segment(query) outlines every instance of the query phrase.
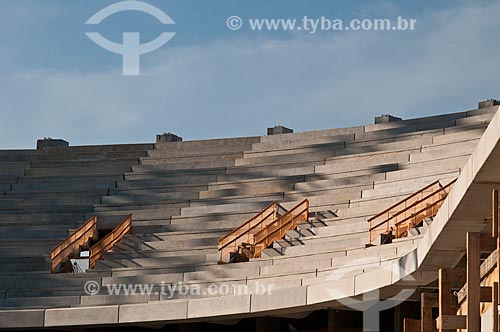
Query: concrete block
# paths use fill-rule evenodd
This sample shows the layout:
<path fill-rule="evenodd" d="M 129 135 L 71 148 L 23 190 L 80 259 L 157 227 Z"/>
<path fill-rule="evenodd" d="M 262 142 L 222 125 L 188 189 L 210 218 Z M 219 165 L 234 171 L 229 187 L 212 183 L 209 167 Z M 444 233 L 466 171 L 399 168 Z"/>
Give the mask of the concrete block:
<path fill-rule="evenodd" d="M 318 284 L 312 285 L 307 285 L 307 304 L 310 305 L 330 301 L 336 299 L 341 299 L 349 297 L 354 296 L 354 277 L 346 278 L 338 280 L 328 281 L 328 276 L 326 281 L 324 281 Z"/>
<path fill-rule="evenodd" d="M 107 324 L 118 324 L 118 310 L 119 306 L 115 306 L 106 306 L 84 307 L 50 309 L 45 310 L 45 320 L 44 325 L 45 327 L 66 326 L 94 325 Z"/>
<path fill-rule="evenodd" d="M 80 305 L 80 296 L 62 296 L 60 297 L 12 297 L 4 299 L 0 299 L 0 307 L 8 307 L 31 308 L 39 308 L 62 307 L 76 306 Z"/>
<path fill-rule="evenodd" d="M 359 295 L 376 289 L 382 288 L 386 286 L 391 285 L 392 277 L 392 265 L 389 265 L 370 271 L 355 276 L 355 295 Z"/>
<path fill-rule="evenodd" d="M 150 294 L 152 295 L 144 294 L 123 294 L 119 295 L 101 295 L 81 296 L 81 305 L 87 307 L 107 305 L 116 305 L 137 303 L 153 301 L 159 300 L 159 294 Z M 152 293 L 160 293 L 156 291 Z"/>
<path fill-rule="evenodd" d="M 374 122 L 376 124 L 393 122 L 400 121 L 403 119 L 401 118 L 387 114 L 383 114 L 380 116 L 376 116 Z"/>
<path fill-rule="evenodd" d="M 212 280 L 218 278 L 223 278 L 227 277 L 238 278 L 255 277 L 259 275 L 259 267 L 245 267 L 247 266 L 237 269 L 233 269 L 227 270 L 223 269 L 214 271 L 214 270 L 187 272 L 184 275 L 184 281 L 195 280 Z"/>
<path fill-rule="evenodd" d="M 455 113 L 419 118 L 385 123 L 374 124 L 365 126 L 365 132 L 377 131 L 393 129 L 383 134 L 387 135 L 389 133 L 394 134 L 400 132 L 401 128 L 405 132 L 423 130 L 427 130 L 436 128 L 440 128 L 454 126 L 456 119 L 458 119 L 466 117 L 466 112 L 459 112 Z"/>
<path fill-rule="evenodd" d="M 286 276 L 274 277 L 263 278 L 251 280 L 248 280 L 248 285 L 245 285 L 249 292 L 244 294 L 252 293 L 253 294 L 260 294 L 267 289 L 272 291 L 276 291 L 280 289 L 287 289 L 294 288 L 302 286 L 302 279 L 307 277 L 311 278 L 315 276 L 315 272 L 310 272 L 297 275 L 294 274 Z M 238 295 L 238 289 L 236 289 L 234 294 Z"/>
<path fill-rule="evenodd" d="M 156 141 L 157 143 L 162 142 L 178 142 L 182 141 L 182 137 L 176 135 L 169 132 L 165 133 L 156 135 Z"/>
<path fill-rule="evenodd" d="M 145 304 L 138 304 L 122 305 L 120 306 L 119 321 L 121 323 L 146 322 L 159 321 L 163 321 L 185 319 L 187 318 L 188 306 L 188 302 L 185 300 L 169 300 L 165 301 L 152 302 Z"/>
<path fill-rule="evenodd" d="M 500 100 L 493 99 L 489 99 L 485 101 L 482 101 L 478 102 L 478 109 L 486 108 L 495 106 L 500 105 Z"/>
<path fill-rule="evenodd" d="M 188 318 L 210 317 L 231 315 L 232 314 L 250 313 L 250 295 L 236 295 L 234 296 L 224 296 L 212 298 L 198 299 L 189 301 L 188 310 Z"/>
<path fill-rule="evenodd" d="M 303 262 L 299 264 L 282 264 L 263 266 L 260 269 L 260 275 L 264 276 L 283 273 L 290 274 L 302 273 L 309 270 L 314 269 L 331 267 L 331 258 L 326 258 L 324 259 L 316 259 Z"/>
<path fill-rule="evenodd" d="M 294 139 L 301 140 L 308 139 L 313 140 L 319 137 L 332 136 L 359 134 L 364 133 L 364 126 L 356 126 L 358 127 L 340 128 L 331 129 L 323 130 L 311 131 L 309 132 L 295 133 L 292 135 L 286 135 L 287 139 Z M 260 143 L 267 143 L 278 142 L 282 140 L 284 136 L 267 135 L 269 136 L 264 136 L 260 137 Z"/>
<path fill-rule="evenodd" d="M 288 128 L 281 125 L 279 125 L 269 128 L 267 128 L 267 135 L 273 135 L 284 134 L 293 133 L 293 129 Z"/>
<path fill-rule="evenodd" d="M 393 284 L 403 279 L 407 282 L 410 282 L 415 279 L 411 277 L 411 273 L 415 272 L 417 270 L 418 266 L 417 254 L 417 250 L 413 250 L 408 253 L 394 262 L 392 264 L 392 284 Z"/>
<path fill-rule="evenodd" d="M 69 146 L 69 142 L 65 141 L 66 140 L 61 139 L 43 138 L 45 139 L 41 139 L 37 140 L 37 151 L 43 151 L 47 148 L 56 147 L 67 147 Z"/>
<path fill-rule="evenodd" d="M 11 328 L 43 328 L 44 324 L 44 310 L 38 309 L 34 309 L 32 310 L 0 310 L 0 328 L 4 329 Z"/>
<path fill-rule="evenodd" d="M 257 312 L 280 309 L 287 308 L 291 308 L 301 306 L 305 306 L 307 303 L 307 287 L 297 287 L 293 288 L 278 289 L 276 290 L 270 289 L 269 294 L 252 294 L 251 305 L 251 312 Z"/>
<path fill-rule="evenodd" d="M 231 161 L 238 158 L 240 158 L 244 155 L 241 153 L 236 153 L 234 154 L 218 154 L 203 156 L 185 156 L 181 157 L 169 156 L 168 154 L 162 158 L 145 158 L 141 159 L 141 165 L 148 166 L 157 166 L 162 167 L 166 165 L 172 164 L 183 163 L 193 163 L 195 162 L 200 164 L 213 162 L 219 160 Z"/>

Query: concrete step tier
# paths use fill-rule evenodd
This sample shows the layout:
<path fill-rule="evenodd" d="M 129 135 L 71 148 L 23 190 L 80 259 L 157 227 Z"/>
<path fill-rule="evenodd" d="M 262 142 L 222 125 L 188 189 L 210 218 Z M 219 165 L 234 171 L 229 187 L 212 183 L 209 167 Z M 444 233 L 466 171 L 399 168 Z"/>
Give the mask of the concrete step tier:
<path fill-rule="evenodd" d="M 196 311 L 196 301 L 225 301 L 229 298 L 206 294 L 186 295 L 176 290 L 168 296 L 157 292 L 163 283 L 181 282 L 207 289 L 212 282 L 231 287 L 244 286 L 250 288 L 251 308 L 270 309 L 253 294 L 258 283 L 275 287 L 274 298 L 288 299 L 291 294 L 303 294 L 312 303 L 325 296 L 323 284 L 351 279 L 356 290 L 378 279 L 378 271 L 384 266 L 392 266 L 415 249 L 422 235 L 408 237 L 383 246 L 367 247 L 369 217 L 437 179 L 447 182 L 459 175 L 497 107 L 411 120 L 303 133 L 244 138 L 129 145 L 48 148 L 42 152 L 0 153 L 0 177 L 7 179 L 0 183 L 0 269 L 0 309 L 11 309 L 11 326 L 24 316 L 17 309 L 42 310 L 42 325 L 73 324 L 57 313 L 67 307 L 72 313 L 91 312 L 97 326 L 107 309 L 116 307 L 122 316 L 131 308 L 127 317 L 140 314 L 140 308 L 170 300 L 169 305 L 190 301 L 189 308 Z M 278 201 L 289 209 L 304 198 L 310 199 L 311 218 L 265 249 L 261 257 L 244 263 L 218 264 L 217 239 L 250 218 L 272 201 Z M 133 216 L 132 231 L 87 274 L 50 274 L 50 249 L 86 219 L 95 214 L 102 218 L 117 218 L 131 212 Z M 154 293 L 108 295 L 106 286 L 116 284 L 152 284 Z M 96 296 L 85 295 L 84 284 L 92 280 L 102 287 Z M 1 310 L 0 329 L 3 325 L 9 311 Z M 226 302 L 212 306 L 223 311 Z"/>

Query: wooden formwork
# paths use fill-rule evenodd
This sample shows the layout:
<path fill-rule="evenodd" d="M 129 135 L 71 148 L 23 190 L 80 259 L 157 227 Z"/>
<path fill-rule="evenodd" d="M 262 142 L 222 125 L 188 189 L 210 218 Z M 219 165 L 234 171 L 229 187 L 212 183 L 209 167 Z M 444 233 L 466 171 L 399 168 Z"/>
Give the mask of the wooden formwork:
<path fill-rule="evenodd" d="M 500 250 L 499 227 L 499 190 L 494 190 L 492 194 L 492 229 L 488 234 L 467 232 L 466 247 L 466 266 L 454 268 L 440 268 L 438 275 L 438 293 L 421 293 L 421 320 L 404 319 L 404 332 L 431 332 L 435 331 L 444 332 L 460 331 L 475 332 L 491 331 L 492 332 L 500 332 L 498 311 L 499 297 Z M 437 319 L 433 320 L 432 309 L 437 308 L 439 312 Z M 481 327 L 482 320 L 492 322 L 486 326 Z"/>

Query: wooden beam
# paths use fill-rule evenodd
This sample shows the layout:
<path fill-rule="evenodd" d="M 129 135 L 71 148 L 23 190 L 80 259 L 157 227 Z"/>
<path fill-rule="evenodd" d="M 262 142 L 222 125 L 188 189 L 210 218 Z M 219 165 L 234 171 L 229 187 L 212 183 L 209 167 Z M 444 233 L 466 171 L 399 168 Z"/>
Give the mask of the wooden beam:
<path fill-rule="evenodd" d="M 465 283 L 467 279 L 465 278 L 467 277 L 465 269 L 459 268 L 442 268 L 440 270 L 442 274 L 442 282 L 453 283 Z"/>
<path fill-rule="evenodd" d="M 493 191 L 492 218 L 492 222 L 497 240 L 496 259 L 496 280 L 500 281 L 500 223 L 499 219 L 500 215 L 499 208 L 499 193 L 498 189 Z M 500 288 L 498 282 L 493 282 L 493 307 L 492 311 L 493 315 L 493 332 L 500 332 L 500 322 L 498 314 L 498 307 L 500 296 Z"/>
<path fill-rule="evenodd" d="M 480 289 L 480 302 L 491 303 L 492 301 L 492 287 L 488 286 L 481 286 Z M 457 296 L 459 304 L 463 302 L 467 299 L 466 295 L 467 291 L 467 284 L 458 292 L 458 296 Z"/>
<path fill-rule="evenodd" d="M 491 303 L 493 299 L 492 294 L 492 287 L 488 286 L 480 286 L 480 302 Z"/>
<path fill-rule="evenodd" d="M 482 263 L 480 268 L 480 272 L 481 280 L 488 276 L 489 274 L 493 273 L 497 265 L 497 258 L 498 260 L 497 254 L 498 250 L 496 250 L 490 254 Z M 466 299 L 467 285 L 465 284 L 460 290 L 458 293 L 458 304 L 460 304 Z M 482 297 L 481 302 L 489 302 L 492 300 L 484 300 L 483 294 Z M 497 277 L 498 279 L 498 274 Z"/>
<path fill-rule="evenodd" d="M 492 237 L 489 235 L 485 234 L 481 234 L 480 239 L 480 251 L 484 253 L 490 253 L 496 250 L 497 246 L 497 239 Z"/>
<path fill-rule="evenodd" d="M 422 293 L 421 296 L 421 305 L 424 307 L 433 308 L 437 308 L 439 305 L 439 294 L 437 293 Z"/>
<path fill-rule="evenodd" d="M 430 331 L 432 332 L 436 330 L 432 316 L 432 307 L 438 307 L 438 303 L 439 299 L 438 294 L 432 293 L 421 293 L 421 314 L 420 327 L 420 331 Z"/>
<path fill-rule="evenodd" d="M 500 296 L 500 287 L 498 286 L 498 282 L 494 282 L 493 287 L 494 296 L 493 297 L 493 309 L 492 311 L 494 315 L 493 322 L 494 325 L 493 330 L 495 332 L 500 332 L 500 323 L 498 315 L 498 307 Z M 498 236 L 497 239 L 496 262 L 496 280 L 500 280 L 500 236 Z M 500 228 L 500 224 L 498 224 L 499 230 Z M 498 209 L 497 212 L 498 214 Z"/>
<path fill-rule="evenodd" d="M 492 237 L 496 239 L 498 236 L 498 229 L 499 225 L 498 220 L 498 196 L 499 192 L 498 189 L 494 189 L 492 193 Z"/>
<path fill-rule="evenodd" d="M 403 331 L 406 332 L 420 332 L 420 320 L 405 318 L 404 317 L 403 326 Z"/>
<path fill-rule="evenodd" d="M 492 273 L 495 268 L 497 264 L 497 250 L 495 250 L 485 259 L 481 265 L 480 271 L 481 275 L 481 279 L 485 278 L 487 276 L 491 273 Z"/>
<path fill-rule="evenodd" d="M 442 315 L 444 316 L 439 316 L 436 321 L 438 329 L 441 331 L 444 330 L 450 330 L 465 329 L 466 327 L 466 319 L 467 317 L 463 315 Z"/>
<path fill-rule="evenodd" d="M 495 189 L 492 193 L 492 236 L 497 239 L 496 258 L 496 268 L 497 274 L 496 279 L 500 281 L 500 239 L 499 234 L 500 230 L 499 215 L 499 190 Z M 494 282 L 492 289 L 492 314 L 493 332 L 499 332 L 500 330 L 499 313 L 498 309 L 500 293 L 499 286 L 498 282 Z"/>
<path fill-rule="evenodd" d="M 467 235 L 467 307 L 466 311 L 467 315 L 467 332 L 481 332 L 480 304 L 481 300 L 480 295 L 481 290 L 480 285 L 480 233 L 474 233 L 468 232 Z"/>
<path fill-rule="evenodd" d="M 439 317 L 449 316 L 453 315 L 452 304 L 451 279 L 453 279 L 453 274 L 449 271 L 453 269 L 440 268 L 438 276 L 439 275 L 438 279 L 439 283 Z M 447 329 L 442 326 L 447 326 L 442 324 L 438 324 L 439 332 L 451 332 L 452 329 Z"/>
<path fill-rule="evenodd" d="M 498 302 L 498 282 L 494 282 L 493 284 L 492 291 L 492 316 L 493 314 L 492 321 L 493 325 L 492 332 L 499 332 Z"/>

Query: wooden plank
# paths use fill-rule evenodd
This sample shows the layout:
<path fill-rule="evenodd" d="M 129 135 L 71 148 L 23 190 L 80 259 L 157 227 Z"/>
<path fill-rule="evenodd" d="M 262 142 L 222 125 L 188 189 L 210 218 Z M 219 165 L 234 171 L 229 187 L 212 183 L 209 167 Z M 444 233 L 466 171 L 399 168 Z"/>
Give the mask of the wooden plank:
<path fill-rule="evenodd" d="M 483 279 L 495 269 L 497 262 L 497 250 L 495 250 L 485 259 L 481 265 L 480 270 L 481 279 Z"/>
<path fill-rule="evenodd" d="M 443 282 L 452 283 L 465 283 L 467 279 L 467 275 L 465 269 L 461 268 L 443 268 L 439 271 L 442 271 L 442 280 Z"/>
<path fill-rule="evenodd" d="M 452 274 L 449 271 L 453 269 L 445 269 L 443 268 L 439 270 L 439 275 L 438 279 L 439 285 L 439 317 L 449 316 L 453 315 L 452 308 L 452 302 L 451 283 L 450 279 L 452 278 Z M 439 332 L 451 332 L 452 329 L 447 329 L 442 326 L 447 326 L 442 324 L 438 324 Z"/>
<path fill-rule="evenodd" d="M 102 259 L 106 251 L 112 250 L 113 246 L 122 239 L 125 234 L 130 233 L 132 220 L 132 214 L 130 214 L 124 218 L 118 226 L 117 226 L 108 234 L 98 242 L 93 245 L 90 249 L 89 263 L 89 267 L 92 269 L 94 267 L 97 260 Z"/>
<path fill-rule="evenodd" d="M 481 300 L 480 295 L 481 290 L 480 283 L 480 233 L 473 233 L 469 232 L 467 235 L 467 306 L 466 310 L 467 314 L 467 332 L 481 332 L 480 304 Z"/>
<path fill-rule="evenodd" d="M 439 316 L 436 321 L 438 329 L 441 331 L 444 331 L 460 329 L 465 329 L 466 327 L 466 323 L 467 317 L 463 315 L 442 315 L 444 316 Z"/>
<path fill-rule="evenodd" d="M 483 262 L 481 265 L 480 270 L 480 275 L 481 279 L 483 279 L 493 272 L 496 267 L 498 263 L 497 250 L 496 250 L 490 254 Z M 464 285 L 462 289 L 458 292 L 458 302 L 459 304 L 463 302 L 466 298 L 466 285 Z M 489 301 L 483 301 L 482 299 L 482 302 L 491 302 Z"/>
<path fill-rule="evenodd" d="M 492 294 L 492 287 L 488 286 L 481 286 L 480 289 L 480 302 L 485 303 L 491 303 L 493 299 Z"/>
<path fill-rule="evenodd" d="M 497 239 L 485 234 L 481 234 L 480 239 L 480 251 L 483 253 L 490 253 L 496 250 L 497 246 Z"/>
<path fill-rule="evenodd" d="M 493 325 L 492 332 L 499 332 L 499 328 L 498 309 L 498 282 L 494 282 L 493 284 L 492 291 L 492 316 L 493 314 L 492 321 Z"/>
<path fill-rule="evenodd" d="M 492 313 L 493 317 L 492 321 L 493 325 L 492 332 L 499 332 L 500 330 L 499 313 L 498 309 L 500 294 L 499 286 L 498 282 L 500 279 L 500 239 L 499 232 L 500 234 L 499 209 L 499 189 L 494 189 L 492 195 L 492 222 L 493 232 L 492 236 L 496 237 L 497 243 L 496 252 L 494 253 L 496 256 L 496 278 L 497 282 L 493 282 L 492 293 Z M 494 265 L 491 262 L 490 265 Z"/>
<path fill-rule="evenodd" d="M 254 241 L 254 252 L 253 257 L 260 257 L 260 253 L 272 243 L 284 237 L 285 233 L 289 230 L 295 229 L 300 221 L 308 221 L 309 211 L 309 203 L 308 199 L 305 199 L 274 221 L 270 223 L 264 228 L 253 235 Z"/>
<path fill-rule="evenodd" d="M 498 225 L 499 227 L 498 220 L 498 189 L 494 189 L 492 193 L 492 237 L 497 239 L 498 235 Z"/>
<path fill-rule="evenodd" d="M 500 279 L 500 224 L 499 198 L 499 190 L 497 189 L 493 191 L 492 213 L 493 227 L 496 228 L 493 232 L 497 239 L 496 258 L 496 280 L 498 281 L 493 283 L 493 307 L 492 311 L 493 317 L 493 332 L 500 332 L 500 324 L 498 308 L 500 296 L 500 288 L 498 282 Z"/>
<path fill-rule="evenodd" d="M 257 214 L 241 225 L 218 240 L 219 262 L 223 262 L 224 258 L 231 253 L 238 251 L 238 247 L 243 243 L 253 243 L 253 232 L 261 229 L 270 223 L 275 221 L 280 206 L 277 202 L 273 202 Z"/>
<path fill-rule="evenodd" d="M 439 305 L 439 294 L 437 293 L 422 293 L 421 296 L 421 304 L 423 307 L 430 308 L 437 308 Z"/>
<path fill-rule="evenodd" d="M 404 332 L 420 332 L 420 320 L 405 318 L 404 319 L 403 324 L 403 328 Z"/>
<path fill-rule="evenodd" d="M 97 218 L 95 215 L 87 220 L 84 224 L 63 240 L 51 251 L 51 272 L 57 272 L 56 270 L 59 264 L 67 260 L 70 256 L 75 255 L 79 253 L 81 247 L 86 246 L 89 242 L 91 238 L 95 238 L 97 235 L 97 225 L 96 227 Z"/>
<path fill-rule="evenodd" d="M 492 301 L 492 287 L 488 286 L 481 286 L 480 291 L 480 302 L 489 303 L 493 302 Z M 464 302 L 467 298 L 467 283 L 458 293 L 458 303 L 460 303 Z"/>
<path fill-rule="evenodd" d="M 420 327 L 420 331 L 434 331 L 436 330 L 432 316 L 432 307 L 438 307 L 438 303 L 439 299 L 438 294 L 432 293 L 421 293 L 421 314 Z"/>

